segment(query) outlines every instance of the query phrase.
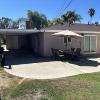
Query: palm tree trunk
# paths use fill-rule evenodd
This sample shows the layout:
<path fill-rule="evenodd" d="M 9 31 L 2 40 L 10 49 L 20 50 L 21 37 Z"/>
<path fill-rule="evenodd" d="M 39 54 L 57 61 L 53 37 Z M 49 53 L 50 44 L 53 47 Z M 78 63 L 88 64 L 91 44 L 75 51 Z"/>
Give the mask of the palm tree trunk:
<path fill-rule="evenodd" d="M 91 16 L 90 23 L 91 25 L 92 23 L 92 18 Z"/>

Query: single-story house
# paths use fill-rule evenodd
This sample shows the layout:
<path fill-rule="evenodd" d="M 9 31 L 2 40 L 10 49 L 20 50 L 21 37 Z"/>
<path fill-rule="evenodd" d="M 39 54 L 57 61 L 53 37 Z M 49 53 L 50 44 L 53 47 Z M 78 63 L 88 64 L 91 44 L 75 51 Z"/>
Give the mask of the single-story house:
<path fill-rule="evenodd" d="M 8 50 L 19 49 L 27 50 L 31 49 L 32 50 L 36 53 L 42 56 L 48 57 L 52 56 L 51 48 L 55 48 L 64 50 L 65 48 L 66 50 L 66 45 L 64 41 L 65 38 L 63 37 L 52 36 L 52 34 L 66 30 L 69 30 L 74 32 L 83 36 L 82 38 L 76 39 L 78 38 L 73 38 L 69 37 L 67 41 L 68 43 L 67 49 L 74 48 L 81 48 L 83 54 L 100 54 L 100 25 L 96 25 L 94 24 L 90 25 L 86 24 L 78 24 L 80 23 L 70 25 L 70 26 L 66 23 L 64 24 L 60 24 L 54 25 L 50 27 L 41 30 L 25 29 L 21 30 L 15 29 L 0 29 L 0 34 L 3 34 L 5 36 L 7 48 Z"/>

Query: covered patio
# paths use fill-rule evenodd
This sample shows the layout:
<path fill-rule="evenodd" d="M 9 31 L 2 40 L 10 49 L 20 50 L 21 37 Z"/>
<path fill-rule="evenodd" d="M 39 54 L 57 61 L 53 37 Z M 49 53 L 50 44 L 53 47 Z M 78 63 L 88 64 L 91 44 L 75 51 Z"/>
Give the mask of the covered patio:
<path fill-rule="evenodd" d="M 28 54 L 28 51 L 30 55 L 30 52 L 35 55 L 37 54 L 38 55 L 42 55 L 42 51 L 43 53 L 42 48 L 43 46 L 41 45 L 43 45 L 41 41 L 42 41 L 42 33 L 37 30 L 27 30 L 29 29 L 25 30 L 11 29 L 0 29 L 0 35 L 1 35 L 3 36 L 5 40 L 5 44 L 4 44 L 6 48 L 6 54 L 10 53 L 13 54 L 11 53 L 16 53 L 20 52 L 20 54 L 23 53 L 27 52 Z"/>

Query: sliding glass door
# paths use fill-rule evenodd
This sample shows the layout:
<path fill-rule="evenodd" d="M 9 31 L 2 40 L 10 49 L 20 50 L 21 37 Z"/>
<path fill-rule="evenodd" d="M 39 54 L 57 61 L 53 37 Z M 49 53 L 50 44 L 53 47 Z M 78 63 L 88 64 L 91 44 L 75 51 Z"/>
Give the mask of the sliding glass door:
<path fill-rule="evenodd" d="M 96 36 L 91 36 L 91 52 L 96 52 Z"/>
<path fill-rule="evenodd" d="M 85 36 L 84 39 L 84 52 L 89 52 L 90 50 L 90 37 L 89 36 Z"/>
<path fill-rule="evenodd" d="M 84 52 L 87 53 L 91 53 L 96 52 L 96 36 L 84 36 Z"/>

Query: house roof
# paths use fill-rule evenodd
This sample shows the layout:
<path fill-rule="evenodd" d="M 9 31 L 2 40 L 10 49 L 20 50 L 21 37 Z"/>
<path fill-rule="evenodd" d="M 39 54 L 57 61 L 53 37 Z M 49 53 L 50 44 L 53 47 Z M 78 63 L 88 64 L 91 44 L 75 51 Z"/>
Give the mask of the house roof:
<path fill-rule="evenodd" d="M 68 30 L 78 33 L 99 33 L 100 35 L 100 25 L 97 26 L 92 24 L 93 25 L 83 24 L 78 24 L 80 23 L 70 25 L 70 28 L 68 24 L 69 23 L 65 23 L 63 24 L 59 24 L 48 27 L 44 29 L 39 30 L 29 29 L 22 29 L 24 30 L 18 29 L 0 29 L 0 34 L 15 35 L 30 34 L 32 34 L 42 32 L 59 32 L 64 30 Z"/>
<path fill-rule="evenodd" d="M 70 25 L 70 28 L 68 24 L 69 23 L 65 23 L 63 24 L 59 24 L 48 27 L 43 30 L 49 30 L 47 31 L 54 30 L 65 30 L 78 31 L 87 31 L 100 32 L 100 25 L 96 26 L 95 24 L 87 25 L 89 24 L 80 24 L 78 23 Z"/>

